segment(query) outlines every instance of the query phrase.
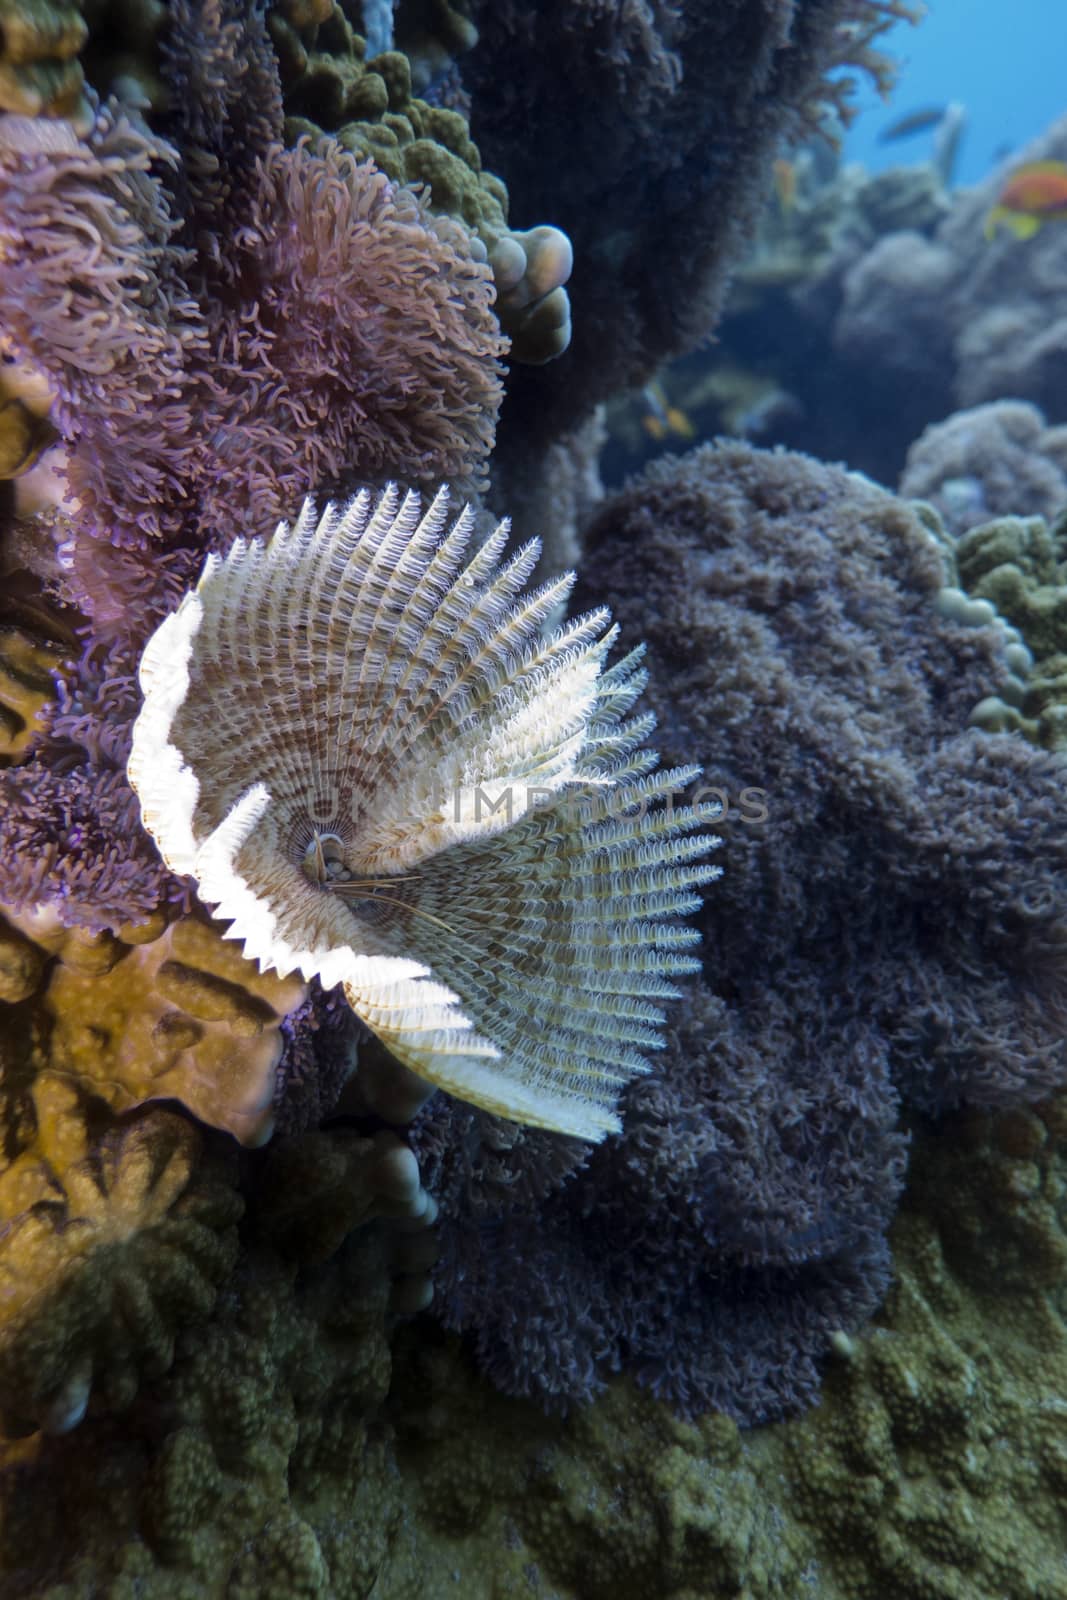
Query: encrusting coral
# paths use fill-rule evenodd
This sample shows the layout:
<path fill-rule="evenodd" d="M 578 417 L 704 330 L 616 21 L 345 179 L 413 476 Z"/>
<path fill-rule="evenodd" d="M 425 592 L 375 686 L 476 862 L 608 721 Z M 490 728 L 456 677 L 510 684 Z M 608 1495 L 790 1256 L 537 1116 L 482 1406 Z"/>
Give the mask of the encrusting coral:
<path fill-rule="evenodd" d="M 975 709 L 971 720 L 987 729 L 1017 731 L 1048 750 L 1067 750 L 1067 511 L 1049 526 L 1041 517 L 1004 517 L 970 529 L 956 542 L 953 552 L 961 584 L 973 598 L 972 604 L 994 606 L 1016 626 L 1034 660 L 1019 694 L 988 696 Z"/>
<path fill-rule="evenodd" d="M 374 503 L 368 491 L 317 519 L 309 502 L 294 527 L 281 524 L 269 544 L 237 542 L 224 559 L 210 558 L 200 582 L 150 639 L 139 667 L 144 703 L 135 725 L 128 769 L 146 824 L 172 871 L 195 878 L 200 896 L 259 965 L 341 986 L 356 1013 L 418 1077 L 508 1117 L 596 1139 L 620 1126 L 614 1104 L 624 1082 L 649 1068 L 641 1051 L 660 1047 L 661 1002 L 676 994 L 671 980 L 699 965 L 686 951 L 695 937 L 671 919 L 699 907 L 695 889 L 718 874 L 699 860 L 715 842 L 699 830 L 715 808 L 662 806 L 662 797 L 696 780 L 697 768 L 655 771 L 656 755 L 640 747 L 652 719 L 628 715 L 645 681 L 634 652 L 605 671 L 608 613 L 595 609 L 546 637 L 543 629 L 564 602 L 574 575 L 523 592 L 539 550 L 530 544 L 501 566 L 506 524 L 468 556 L 475 521 L 469 508 L 448 528 L 445 490 L 422 515 L 418 496 L 389 490 Z"/>
<path fill-rule="evenodd" d="M 305 991 L 299 980 L 258 973 L 210 924 L 196 916 L 177 917 L 167 925 L 161 917 L 124 930 L 124 941 L 103 933 L 95 938 L 65 928 L 46 912 L 19 916 L 8 911 L 8 922 L 54 959 L 40 1002 L 40 1023 L 48 1029 L 47 1069 L 121 1112 L 153 1099 L 178 1099 L 204 1123 L 229 1130 L 245 1144 L 263 1143 L 272 1132 L 275 1075 L 285 1049 L 280 1020 L 304 1001 Z"/>

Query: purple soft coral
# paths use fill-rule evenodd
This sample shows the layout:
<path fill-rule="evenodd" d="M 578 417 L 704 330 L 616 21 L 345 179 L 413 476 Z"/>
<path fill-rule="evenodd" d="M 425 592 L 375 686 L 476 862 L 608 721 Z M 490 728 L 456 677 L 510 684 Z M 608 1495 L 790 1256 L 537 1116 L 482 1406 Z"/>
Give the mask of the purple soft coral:
<path fill-rule="evenodd" d="M 143 640 L 194 579 L 207 550 L 226 548 L 236 535 L 265 535 L 304 498 L 395 475 L 414 483 L 477 482 L 488 456 L 502 392 L 500 358 L 505 345 L 493 312 L 492 274 L 469 233 L 328 140 L 284 151 L 276 68 L 258 8 L 178 2 L 172 9 L 168 64 L 175 104 L 169 145 L 112 105 L 102 110 L 84 141 L 65 125 L 8 117 L 0 125 L 0 314 L 5 346 L 49 386 L 61 446 L 40 475 L 68 489 L 55 514 L 37 526 L 52 596 L 87 620 L 84 654 L 65 672 L 62 697 L 80 710 L 76 735 L 62 727 L 63 709 L 24 767 L 0 777 L 0 819 L 5 827 L 0 900 L 49 902 L 65 920 L 100 928 L 144 915 L 177 892 L 140 830 L 122 768 L 122 749 L 137 700 L 132 676 Z M 101 701 L 103 687 L 122 681 L 129 692 Z"/>
<path fill-rule="evenodd" d="M 661 754 L 670 764 L 698 761 L 727 798 L 722 875 L 703 911 L 705 970 L 656 1074 L 629 1089 L 621 1138 L 597 1149 L 572 1177 L 545 1143 L 488 1156 L 497 1129 L 450 1106 L 428 1106 L 414 1136 L 445 1217 L 437 1303 L 446 1323 L 472 1332 L 482 1362 L 504 1387 L 557 1404 L 586 1395 L 620 1367 L 691 1412 L 714 1405 L 751 1424 L 812 1401 L 831 1331 L 863 1321 L 888 1283 L 886 1231 L 903 1177 L 905 1140 L 897 1125 L 898 1094 L 929 1112 L 965 1098 L 986 1105 L 1039 1097 L 1067 1076 L 1067 831 L 1062 805 L 1063 764 L 1014 738 L 966 731 L 969 710 L 1004 678 L 1003 637 L 995 627 L 966 628 L 940 614 L 941 557 L 935 540 L 911 509 L 857 476 L 798 457 L 723 445 L 662 463 L 603 507 L 590 528 L 580 603 L 606 595 L 629 640 L 645 636 Z"/>

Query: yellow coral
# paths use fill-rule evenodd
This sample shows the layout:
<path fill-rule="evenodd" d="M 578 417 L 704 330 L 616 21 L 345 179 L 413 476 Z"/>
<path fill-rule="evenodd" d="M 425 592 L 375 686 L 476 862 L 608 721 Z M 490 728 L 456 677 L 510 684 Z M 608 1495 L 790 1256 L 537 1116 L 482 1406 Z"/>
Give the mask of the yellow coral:
<path fill-rule="evenodd" d="M 278 1027 L 283 1016 L 300 1004 L 306 991 L 298 980 L 257 973 L 207 922 L 197 917 L 182 917 L 167 926 L 161 917 L 139 928 L 123 929 L 124 940 L 62 928 L 46 912 L 9 918 L 39 948 L 55 956 L 41 1004 L 48 1026 L 48 1070 L 94 1093 L 118 1112 L 154 1099 L 176 1098 L 205 1123 L 229 1130 L 247 1144 L 262 1143 L 272 1131 L 275 1072 L 284 1044 Z"/>

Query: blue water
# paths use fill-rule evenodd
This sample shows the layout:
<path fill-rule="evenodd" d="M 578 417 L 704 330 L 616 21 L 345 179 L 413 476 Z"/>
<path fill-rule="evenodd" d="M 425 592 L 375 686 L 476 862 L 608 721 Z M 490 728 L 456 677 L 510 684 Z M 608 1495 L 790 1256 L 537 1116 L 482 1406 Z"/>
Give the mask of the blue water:
<path fill-rule="evenodd" d="M 1062 0 L 930 0 L 927 17 L 916 27 L 898 23 L 880 43 L 901 65 L 897 87 L 888 106 L 865 84 L 856 97 L 861 111 L 845 143 L 845 158 L 860 161 L 872 169 L 925 159 L 931 150 L 932 133 L 886 144 L 877 143 L 878 133 L 896 117 L 917 108 L 957 100 L 965 104 L 969 120 L 957 171 L 957 183 L 972 184 L 980 181 L 1004 154 L 1021 148 L 1067 110 L 1067 4 Z"/>

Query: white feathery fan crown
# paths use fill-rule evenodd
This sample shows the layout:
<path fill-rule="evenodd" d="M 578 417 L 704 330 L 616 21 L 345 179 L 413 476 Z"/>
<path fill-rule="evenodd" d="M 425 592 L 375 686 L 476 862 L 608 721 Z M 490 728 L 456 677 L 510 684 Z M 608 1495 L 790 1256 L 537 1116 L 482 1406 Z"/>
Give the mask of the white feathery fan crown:
<path fill-rule="evenodd" d="M 598 609 L 546 635 L 545 624 L 569 594 L 573 573 L 526 591 L 539 549 L 535 540 L 504 561 L 506 523 L 467 558 L 475 521 L 469 507 L 447 528 L 447 490 L 426 509 L 391 486 L 376 499 L 368 490 L 317 518 L 310 500 L 293 526 L 281 523 L 270 542 L 237 540 L 224 558 L 209 557 L 200 581 L 148 641 L 139 670 L 144 702 L 135 724 L 128 770 L 147 827 L 172 870 L 195 877 L 200 897 L 261 966 L 341 985 L 351 1006 L 397 1058 L 422 1079 L 504 1117 L 594 1140 L 618 1129 L 617 1094 L 661 1044 L 662 1002 L 677 994 L 672 980 L 700 965 L 688 951 L 699 936 L 673 919 L 698 907 L 697 888 L 718 874 L 701 859 L 717 841 L 701 829 L 716 808 L 663 804 L 696 779 L 699 768 L 656 771 L 657 755 L 641 746 L 655 722 L 651 714 L 628 716 L 646 680 L 636 650 L 604 670 L 616 632 Z"/>

